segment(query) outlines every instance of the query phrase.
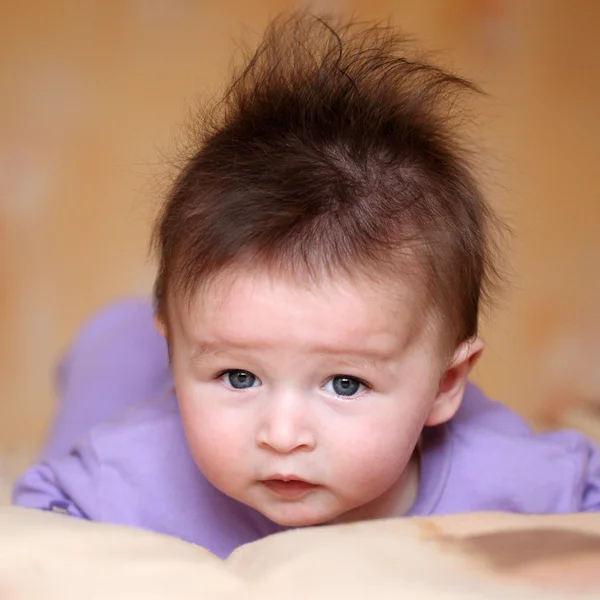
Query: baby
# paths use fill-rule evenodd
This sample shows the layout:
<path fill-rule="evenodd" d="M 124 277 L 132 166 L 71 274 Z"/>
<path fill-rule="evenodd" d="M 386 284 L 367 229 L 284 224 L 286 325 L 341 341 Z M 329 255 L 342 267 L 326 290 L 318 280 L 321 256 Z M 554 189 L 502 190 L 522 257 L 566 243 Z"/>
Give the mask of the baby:
<path fill-rule="evenodd" d="M 483 342 L 477 336 L 480 305 L 496 279 L 493 233 L 496 223 L 457 144 L 450 117 L 458 95 L 473 89 L 468 82 L 426 63 L 403 57 L 403 41 L 389 28 L 334 27 L 320 19 L 296 16 L 271 24 L 262 43 L 213 110 L 195 150 L 176 179 L 157 222 L 155 242 L 159 258 L 154 310 L 137 301 L 112 307 L 85 328 L 60 371 L 63 404 L 43 460 L 23 475 L 14 492 L 15 504 L 99 521 L 126 524 L 178 536 L 224 557 L 238 546 L 286 528 L 378 518 L 487 510 L 542 514 L 600 510 L 600 451 L 575 431 L 535 435 L 517 415 L 489 400 L 468 382 L 469 373 L 483 352 Z M 152 333 L 152 318 L 167 344 Z"/>

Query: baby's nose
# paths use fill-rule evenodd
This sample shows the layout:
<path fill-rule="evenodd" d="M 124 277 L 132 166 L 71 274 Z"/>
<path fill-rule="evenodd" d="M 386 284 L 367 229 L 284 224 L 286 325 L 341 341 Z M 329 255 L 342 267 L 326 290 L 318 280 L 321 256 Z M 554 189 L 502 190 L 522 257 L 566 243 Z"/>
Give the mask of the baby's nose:
<path fill-rule="evenodd" d="M 285 397 L 274 398 L 265 408 L 265 413 L 257 437 L 257 443 L 260 448 L 267 449 L 278 453 L 285 454 L 300 450 L 309 451 L 315 448 L 316 440 L 314 427 L 310 422 L 307 407 L 301 398 L 289 395 Z"/>

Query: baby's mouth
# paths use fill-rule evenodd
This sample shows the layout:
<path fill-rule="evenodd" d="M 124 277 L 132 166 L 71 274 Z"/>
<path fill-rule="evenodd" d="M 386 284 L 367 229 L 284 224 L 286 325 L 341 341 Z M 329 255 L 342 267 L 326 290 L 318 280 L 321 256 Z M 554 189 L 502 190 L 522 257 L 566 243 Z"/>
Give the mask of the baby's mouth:
<path fill-rule="evenodd" d="M 261 482 L 268 490 L 277 495 L 289 499 L 298 499 L 306 495 L 320 486 L 294 476 L 274 476 Z"/>

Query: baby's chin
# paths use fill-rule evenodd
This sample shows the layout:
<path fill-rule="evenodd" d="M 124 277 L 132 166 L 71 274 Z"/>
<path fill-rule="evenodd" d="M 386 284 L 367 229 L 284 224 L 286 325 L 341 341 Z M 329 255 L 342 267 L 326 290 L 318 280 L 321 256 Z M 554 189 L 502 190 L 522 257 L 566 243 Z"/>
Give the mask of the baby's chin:
<path fill-rule="evenodd" d="M 289 528 L 314 527 L 329 524 L 335 522 L 337 515 L 331 517 L 325 516 L 289 515 L 282 516 L 266 511 L 265 512 L 261 511 L 263 515 L 273 522 L 282 527 Z"/>
<path fill-rule="evenodd" d="M 312 527 L 333 523 L 343 516 L 344 511 L 327 509 L 323 507 L 315 507 L 301 503 L 290 502 L 271 506 L 258 505 L 253 507 L 271 521 L 282 527 L 289 528 Z"/>
<path fill-rule="evenodd" d="M 281 527 L 290 528 L 311 527 L 353 522 L 357 520 L 362 520 L 359 516 L 355 516 L 355 511 L 362 507 L 350 507 L 345 510 L 341 508 L 333 509 L 328 509 L 324 507 L 311 507 L 290 505 L 282 507 L 275 507 L 253 506 L 267 518 Z"/>
<path fill-rule="evenodd" d="M 356 510 L 360 511 L 363 507 L 359 504 L 358 506 L 347 506 L 328 490 L 323 488 L 319 488 L 301 500 L 289 500 L 265 498 L 264 489 L 256 494 L 256 488 L 237 490 L 227 489 L 224 485 L 221 489 L 217 484 L 213 483 L 221 491 L 239 502 L 255 510 L 274 523 L 282 527 L 289 528 L 310 527 L 358 520 L 352 516 Z"/>

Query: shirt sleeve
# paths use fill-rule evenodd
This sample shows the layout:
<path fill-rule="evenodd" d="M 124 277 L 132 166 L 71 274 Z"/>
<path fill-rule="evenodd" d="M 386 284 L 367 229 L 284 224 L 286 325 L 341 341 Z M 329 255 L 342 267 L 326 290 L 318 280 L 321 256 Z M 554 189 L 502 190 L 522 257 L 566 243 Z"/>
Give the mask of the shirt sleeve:
<path fill-rule="evenodd" d="M 586 464 L 586 473 L 584 490 L 582 502 L 581 512 L 600 512 L 600 447 L 590 441 L 588 445 Z"/>
<path fill-rule="evenodd" d="M 560 430 L 543 434 L 542 437 L 551 442 L 555 442 L 562 446 L 571 460 L 573 467 L 572 488 L 575 512 L 600 512 L 600 446 L 580 432 L 572 430 Z"/>
<path fill-rule="evenodd" d="M 97 458 L 91 439 L 87 438 L 72 449 L 68 454 L 60 458 L 41 462 L 28 469 L 17 481 L 13 491 L 12 502 L 17 506 L 60 513 L 89 520 L 100 520 L 99 507 L 99 495 L 101 466 Z"/>

